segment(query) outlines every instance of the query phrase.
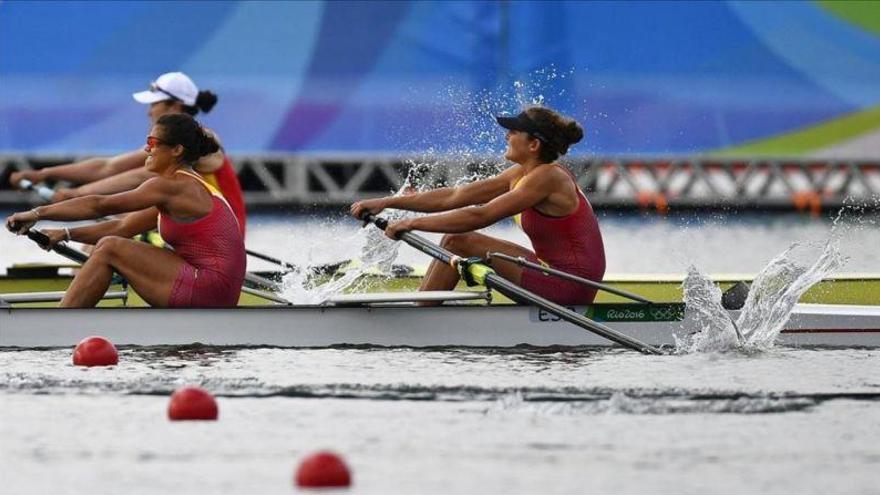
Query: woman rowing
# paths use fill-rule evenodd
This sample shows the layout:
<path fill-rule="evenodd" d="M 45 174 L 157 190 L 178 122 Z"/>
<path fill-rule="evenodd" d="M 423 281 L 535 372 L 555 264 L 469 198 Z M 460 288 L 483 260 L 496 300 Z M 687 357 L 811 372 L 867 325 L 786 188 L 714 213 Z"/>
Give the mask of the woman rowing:
<path fill-rule="evenodd" d="M 531 260 L 590 280 L 601 281 L 605 271 L 605 257 L 602 237 L 592 207 L 568 170 L 555 161 L 583 138 L 583 130 L 576 122 L 546 108 L 532 107 L 514 117 L 497 117 L 498 124 L 507 129 L 505 158 L 515 164 L 496 176 L 454 188 L 443 188 L 411 195 L 365 200 L 352 205 L 351 212 L 357 219 L 366 211 L 376 214 L 386 208 L 425 212 L 447 212 L 392 222 L 385 234 L 394 239 L 402 232 L 412 230 L 446 233 L 440 245 L 462 257 L 486 257 L 488 252 L 498 252 Z M 511 262 L 492 262 L 493 267 L 500 275 L 530 291 L 560 304 L 587 304 L 593 301 L 597 290 L 577 283 L 549 276 L 541 272 L 526 270 Z M 474 232 L 512 215 L 531 241 L 534 251 L 511 242 Z M 420 290 L 449 290 L 456 286 L 460 276 L 454 268 L 435 260 L 431 263 Z"/>
<path fill-rule="evenodd" d="M 122 213 L 135 212 L 122 218 L 82 227 L 44 230 L 50 241 L 49 247 L 65 239 L 97 245 L 95 250 L 74 279 L 61 302 L 61 307 L 90 307 L 96 305 L 108 288 L 114 271 L 119 272 L 148 304 L 160 307 L 207 307 L 236 305 L 245 274 L 246 260 L 243 239 L 234 213 L 220 193 L 192 170 L 199 158 L 218 152 L 219 144 L 189 114 L 173 113 L 158 118 L 147 138 L 145 168 L 155 175 L 136 189 L 112 195 L 93 195 L 76 198 L 14 214 L 7 219 L 7 228 L 22 235 L 39 220 L 71 221 L 93 219 Z M 174 251 L 128 239 L 135 235 L 158 227 L 162 236 Z"/>
<path fill-rule="evenodd" d="M 11 186 L 18 187 L 23 179 L 35 183 L 47 181 L 66 181 L 81 185 L 74 188 L 59 188 L 52 199 L 58 201 L 91 194 L 110 194 L 135 188 L 154 175 L 143 167 L 147 155 L 143 148 L 108 158 L 93 158 L 71 164 L 16 172 L 10 175 Z M 183 113 L 195 116 L 201 111 L 207 113 L 213 108 L 217 101 L 217 96 L 209 91 L 201 91 L 188 76 L 180 72 L 170 72 L 162 75 L 150 85 L 150 89 L 132 94 L 137 102 L 149 105 L 148 114 L 151 125 L 165 114 Z M 193 167 L 208 182 L 220 190 L 234 211 L 244 235 L 246 214 L 240 183 L 231 162 L 220 146 L 219 151 L 200 158 Z M 213 133 L 214 138 L 220 144 L 219 138 Z"/>

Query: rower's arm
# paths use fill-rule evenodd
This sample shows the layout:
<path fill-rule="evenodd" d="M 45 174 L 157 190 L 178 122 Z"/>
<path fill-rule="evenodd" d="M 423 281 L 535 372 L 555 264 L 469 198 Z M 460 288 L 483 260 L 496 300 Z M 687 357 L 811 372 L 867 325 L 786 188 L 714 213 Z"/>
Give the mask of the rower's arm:
<path fill-rule="evenodd" d="M 143 184 L 146 180 L 158 176 L 154 173 L 149 171 L 142 167 L 130 170 L 114 175 L 71 189 L 64 191 L 65 199 L 98 194 L 104 195 L 113 194 L 134 189 Z"/>
<path fill-rule="evenodd" d="M 39 219 L 46 220 L 71 221 L 93 219 L 117 214 L 143 210 L 155 206 L 164 206 L 168 200 L 178 192 L 180 186 L 173 181 L 162 177 L 156 177 L 148 180 L 136 189 L 108 196 L 100 195 L 93 195 L 76 198 L 49 205 L 41 206 L 33 209 Z"/>
<path fill-rule="evenodd" d="M 519 174 L 518 167 L 514 166 L 495 176 L 453 188 L 441 188 L 411 195 L 397 196 L 388 198 L 388 207 L 421 212 L 441 212 L 472 205 L 485 203 L 509 191 L 513 174 Z"/>
<path fill-rule="evenodd" d="M 93 158 L 65 165 L 44 168 L 37 171 L 34 179 L 40 182 L 48 180 L 61 180 L 79 184 L 91 182 L 132 169 L 143 166 L 147 155 L 143 149 L 133 151 L 108 158 Z"/>
<path fill-rule="evenodd" d="M 116 219 L 91 225 L 69 229 L 70 239 L 71 240 L 88 244 L 96 244 L 101 238 L 109 236 L 118 236 L 126 238 L 155 229 L 157 225 L 158 211 L 156 208 L 148 208 L 148 209 L 132 213 L 121 219 Z"/>
<path fill-rule="evenodd" d="M 486 227 L 506 218 L 522 212 L 526 209 L 535 206 L 546 198 L 553 192 L 556 182 L 550 173 L 533 173 L 523 179 L 523 186 L 512 189 L 483 205 L 458 209 L 450 212 L 411 219 L 407 220 L 412 229 L 430 232 L 457 233 L 468 232 Z"/>

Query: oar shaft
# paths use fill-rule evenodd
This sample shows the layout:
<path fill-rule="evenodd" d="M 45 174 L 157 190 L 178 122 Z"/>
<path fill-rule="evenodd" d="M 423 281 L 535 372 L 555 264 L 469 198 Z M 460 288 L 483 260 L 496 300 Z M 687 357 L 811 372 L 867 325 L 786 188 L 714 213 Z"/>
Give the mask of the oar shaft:
<path fill-rule="evenodd" d="M 283 287 L 279 283 L 269 279 L 260 276 L 250 272 L 246 272 L 244 282 L 249 283 L 258 288 L 262 288 L 276 292 L 281 291 Z"/>
<path fill-rule="evenodd" d="M 451 252 L 412 232 L 407 231 L 400 234 L 399 239 L 422 252 L 444 263 L 454 266 L 457 261 L 460 257 Z M 373 223 L 379 228 L 384 231 L 388 224 L 387 220 L 369 213 L 365 213 L 362 217 L 364 221 Z"/>
<path fill-rule="evenodd" d="M 286 269 L 293 270 L 299 269 L 296 265 L 271 256 L 248 249 L 245 250 L 247 254 L 254 257 L 280 266 Z"/>
<path fill-rule="evenodd" d="M 487 254 L 489 259 L 496 258 L 511 262 L 520 266 L 538 271 L 595 288 L 633 300 L 648 304 L 655 304 L 655 303 L 641 296 L 604 284 L 587 279 L 562 271 L 531 262 L 521 257 L 515 257 L 502 253 L 492 252 Z"/>
<path fill-rule="evenodd" d="M 532 293 L 496 274 L 482 264 L 472 264 L 469 268 L 472 274 L 476 273 L 475 269 L 479 268 L 483 269 L 485 283 L 488 287 L 496 290 L 516 301 L 527 304 L 538 306 L 568 322 L 606 338 L 625 347 L 647 354 L 664 354 L 661 350 L 620 333 L 606 326 L 593 321 L 586 317 Z M 461 258 L 454 254 L 412 232 L 402 232 L 398 238 L 415 248 L 445 263 L 457 268 Z M 386 220 L 369 213 L 365 213 L 362 218 L 368 222 L 374 223 L 378 228 L 385 230 L 388 224 Z"/>
<path fill-rule="evenodd" d="M 536 305 L 548 312 L 568 322 L 593 332 L 609 340 L 631 349 L 647 354 L 664 354 L 659 349 L 625 335 L 555 303 L 530 292 L 494 273 L 486 276 L 486 285 L 512 299 L 521 303 Z"/>

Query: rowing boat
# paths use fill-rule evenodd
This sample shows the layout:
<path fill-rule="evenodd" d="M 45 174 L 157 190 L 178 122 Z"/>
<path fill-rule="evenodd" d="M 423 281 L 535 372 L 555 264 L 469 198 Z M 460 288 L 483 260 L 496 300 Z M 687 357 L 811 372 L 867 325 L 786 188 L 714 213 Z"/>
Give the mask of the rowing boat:
<path fill-rule="evenodd" d="M 119 345 L 177 345 L 315 347 L 355 345 L 429 347 L 464 346 L 482 347 L 547 346 L 607 346 L 613 343 L 597 335 L 578 328 L 537 307 L 511 304 L 463 304 L 487 297 L 488 293 L 445 292 L 441 293 L 394 293 L 339 296 L 321 305 L 269 305 L 219 309 L 167 309 L 126 307 L 82 309 L 31 308 L 12 307 L 0 308 L 0 347 L 48 347 L 71 346 L 88 335 L 102 335 Z M 880 347 L 880 306 L 798 304 L 778 341 L 785 346 Z M 655 346 L 673 345 L 675 335 L 696 330 L 683 304 L 639 304 L 607 303 L 571 309 L 626 335 Z M 412 303 L 432 297 L 451 301 L 444 306 L 422 307 Z"/>
<path fill-rule="evenodd" d="M 680 302 L 653 301 L 621 290 L 619 294 L 642 303 L 598 303 L 582 307 L 563 307 L 526 290 L 499 276 L 483 259 L 458 256 L 412 232 L 399 233 L 399 239 L 443 263 L 453 266 L 469 284 L 486 286 L 486 291 L 396 292 L 337 295 L 318 305 L 295 305 L 271 295 L 275 303 L 217 309 L 164 309 L 126 306 L 84 309 L 61 309 L 41 307 L 13 307 L 5 295 L 0 300 L 0 347 L 51 347 L 72 345 L 89 334 L 100 334 L 122 345 L 179 345 L 313 347 L 352 345 L 431 347 L 462 346 L 490 347 L 537 346 L 592 346 L 617 344 L 647 354 L 664 354 L 660 346 L 671 345 L 689 333 L 703 331 L 701 311 L 690 311 Z M 778 339 L 784 344 L 841 347 L 880 347 L 880 305 L 798 303 L 795 307 Z M 365 212 L 364 219 L 383 230 L 388 226 L 386 220 Z M 55 251 L 67 252 L 68 257 L 82 261 L 84 257 L 64 246 L 54 246 Z M 579 278 L 585 284 L 618 293 L 615 288 Z M 495 291 L 511 299 L 492 302 Z M 839 293 L 834 281 L 822 292 Z M 421 306 L 422 302 L 450 302 L 440 306 Z M 868 280 L 855 281 L 856 287 L 864 286 L 871 284 Z M 729 310 L 731 320 L 738 317 L 736 310 Z M 249 275 L 265 285 L 271 282 Z"/>
<path fill-rule="evenodd" d="M 837 275 L 819 282 L 803 295 L 800 302 L 818 304 L 838 304 L 871 305 L 880 303 L 880 274 L 874 273 Z M 5 275 L 0 275 L 0 294 L 58 291 L 64 291 L 71 282 L 73 265 L 23 264 L 8 267 Z M 657 302 L 680 302 L 682 298 L 682 284 L 685 274 L 610 274 L 604 278 L 604 283 L 617 289 L 637 294 Z M 391 291 L 412 291 L 418 288 L 425 271 L 424 267 L 414 267 L 399 265 L 386 272 L 369 271 L 363 274 L 363 283 L 353 284 L 359 287 L 378 292 Z M 709 277 L 724 291 L 741 281 L 749 283 L 755 278 L 752 274 L 719 274 Z M 613 303 L 628 302 L 625 298 L 601 290 L 596 297 L 596 303 Z M 265 299 L 244 293 L 239 305 L 254 305 L 265 304 Z M 256 272 L 261 277 L 280 281 L 281 272 Z M 145 305 L 134 293 L 128 305 Z M 353 268 L 343 266 L 335 275 L 340 275 Z M 504 297 L 494 293 L 495 301 L 504 301 Z M 116 305 L 120 304 L 109 302 L 103 304 Z M 460 289 L 467 288 L 461 283 Z"/>

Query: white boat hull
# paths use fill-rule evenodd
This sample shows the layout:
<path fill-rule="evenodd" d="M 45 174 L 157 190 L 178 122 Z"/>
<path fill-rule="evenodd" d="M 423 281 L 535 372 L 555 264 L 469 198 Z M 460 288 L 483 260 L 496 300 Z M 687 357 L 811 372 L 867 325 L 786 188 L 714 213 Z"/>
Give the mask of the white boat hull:
<path fill-rule="evenodd" d="M 103 335 L 118 345 L 184 345 L 196 343 L 215 346 L 323 347 L 345 345 L 435 347 L 442 346 L 510 347 L 524 344 L 534 346 L 605 346 L 613 344 L 601 337 L 566 322 L 556 321 L 535 307 L 493 306 L 393 307 L 246 307 L 223 309 L 102 308 L 88 309 L 0 308 L 0 347 L 70 347 L 89 335 Z M 880 347 L 880 306 L 798 305 L 780 338 L 781 344 L 838 347 Z M 604 321 L 612 328 L 651 345 L 674 344 L 673 332 L 681 330 L 681 321 Z"/>

